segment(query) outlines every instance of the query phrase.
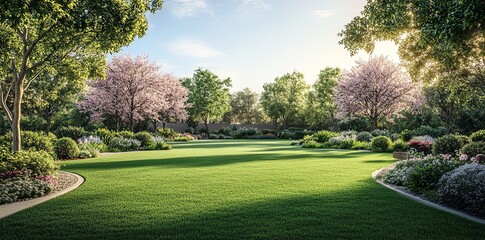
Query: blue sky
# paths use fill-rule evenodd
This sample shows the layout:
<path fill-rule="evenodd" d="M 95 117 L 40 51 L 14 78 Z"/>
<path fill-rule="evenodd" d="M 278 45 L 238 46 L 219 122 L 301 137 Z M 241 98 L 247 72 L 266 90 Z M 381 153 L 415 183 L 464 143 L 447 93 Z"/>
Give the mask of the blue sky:
<path fill-rule="evenodd" d="M 165 0 L 163 9 L 155 14 L 148 17 L 149 27 L 147 34 L 142 38 L 135 40 L 130 46 L 123 48 L 121 52 L 133 55 L 145 54 L 162 66 L 162 71 L 181 77 L 191 76 L 197 67 L 207 68 L 223 78 L 230 77 L 233 82 L 233 92 L 248 87 L 260 93 L 264 83 L 273 81 L 275 77 L 297 70 L 303 73 L 308 83 L 314 82 L 319 71 L 327 66 L 348 69 L 360 58 L 368 58 L 367 54 L 361 53 L 353 57 L 338 43 L 339 39 L 337 35 L 352 18 L 358 15 L 365 5 L 365 0 L 341 0 L 335 1 L 313 0 Z M 391 59 L 397 61 L 396 48 L 392 43 L 383 42 L 377 45 L 375 54 L 389 55 Z"/>

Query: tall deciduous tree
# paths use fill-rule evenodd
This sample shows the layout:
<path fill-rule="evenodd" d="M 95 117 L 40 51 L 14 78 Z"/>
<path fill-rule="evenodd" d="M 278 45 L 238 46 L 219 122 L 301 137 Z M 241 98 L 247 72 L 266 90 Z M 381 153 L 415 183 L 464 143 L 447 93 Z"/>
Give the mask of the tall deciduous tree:
<path fill-rule="evenodd" d="M 147 28 L 147 20 L 145 15 L 147 11 L 154 12 L 162 7 L 162 0 L 116 0 L 98 1 L 84 0 L 72 1 L 50 0 L 32 0 L 30 1 L 0 1 L 0 99 L 1 106 L 11 126 L 13 134 L 13 144 L 12 149 L 16 151 L 20 150 L 20 129 L 21 107 L 24 92 L 35 79 L 46 68 L 52 67 L 75 53 L 102 53 L 118 51 L 121 47 L 130 43 L 137 37 L 143 36 Z M 9 99 L 13 99 L 10 103 Z"/>
<path fill-rule="evenodd" d="M 189 95 L 188 102 L 190 106 L 188 110 L 191 117 L 196 120 L 203 122 L 207 131 L 209 132 L 208 122 L 220 120 L 224 115 L 224 114 L 230 110 L 229 98 L 230 98 L 229 88 L 231 87 L 231 80 L 228 78 L 223 80 L 213 73 L 208 70 L 204 70 L 200 68 L 194 71 L 195 72 L 192 78 L 187 78 L 183 79 L 182 83 L 189 91 Z"/>
<path fill-rule="evenodd" d="M 261 103 L 265 112 L 272 120 L 275 126 L 281 121 L 286 127 L 295 123 L 302 114 L 305 106 L 305 100 L 308 87 L 304 79 L 304 75 L 296 71 L 292 73 L 288 73 L 280 77 L 277 77 L 273 83 L 267 83 L 263 85 L 263 92 L 261 98 Z"/>
<path fill-rule="evenodd" d="M 334 97 L 334 88 L 341 77 L 341 70 L 338 68 L 327 67 L 319 72 L 318 78 L 312 87 L 308 94 L 308 98 L 305 113 L 305 120 L 308 125 L 314 128 L 327 128 L 325 127 L 335 128 L 336 123 L 335 118 L 336 107 Z"/>
<path fill-rule="evenodd" d="M 121 124 L 125 123 L 132 132 L 136 122 L 147 119 L 151 119 L 158 116 L 159 111 L 166 104 L 164 83 L 163 78 L 156 63 L 150 62 L 146 56 L 140 56 L 133 58 L 127 55 L 113 57 L 108 66 L 106 79 L 100 79 L 90 82 L 90 90 L 83 101 L 80 104 L 81 109 L 90 113 L 93 119 L 101 120 L 111 116 L 115 121 L 117 130 L 121 129 Z"/>
<path fill-rule="evenodd" d="M 426 0 L 377 0 L 368 2 L 360 16 L 354 18 L 339 35 L 343 37 L 340 42 L 354 55 L 360 48 L 370 52 L 374 49 L 375 41 L 390 40 L 399 45 L 399 53 L 400 57 L 413 77 L 429 81 L 438 73 L 445 71 L 449 72 L 459 69 L 465 69 L 478 62 L 483 62 L 485 55 L 485 2 L 481 0 L 463 0 L 459 1 L 451 0 L 430 1 Z"/>
<path fill-rule="evenodd" d="M 259 95 L 255 92 L 249 89 L 250 88 L 246 88 L 231 95 L 230 105 L 232 109 L 230 113 L 231 122 L 243 124 L 252 124 L 261 122 L 263 118 L 263 114 L 259 99 Z"/>
<path fill-rule="evenodd" d="M 376 129 L 379 121 L 387 119 L 400 111 L 413 106 L 419 99 L 419 93 L 407 74 L 398 66 L 391 61 L 382 56 L 371 58 L 367 61 L 359 61 L 356 66 L 349 71 L 344 73 L 342 79 L 335 88 L 335 100 L 339 111 L 342 116 L 365 116 L 370 120 L 373 129 Z"/>
<path fill-rule="evenodd" d="M 188 89 L 183 86 L 180 80 L 176 78 L 170 74 L 165 74 L 162 78 L 160 89 L 164 94 L 163 95 L 164 100 L 160 107 L 156 116 L 147 116 L 153 121 L 155 128 L 161 120 L 162 124 L 164 129 L 166 123 L 178 120 L 186 120 L 188 116 L 187 108 L 191 105 L 187 104 L 188 98 Z"/>
<path fill-rule="evenodd" d="M 91 57 L 81 56 L 77 56 L 76 58 L 70 57 L 66 59 L 53 68 L 43 71 L 31 85 L 26 92 L 24 102 L 26 103 L 24 106 L 27 113 L 37 115 L 44 119 L 45 123 L 45 132 L 49 133 L 54 122 L 60 113 L 67 112 L 68 109 L 72 109 L 85 91 L 87 79 L 97 77 L 103 74 L 104 67 L 100 67 L 104 62 L 104 57 L 95 56 Z"/>

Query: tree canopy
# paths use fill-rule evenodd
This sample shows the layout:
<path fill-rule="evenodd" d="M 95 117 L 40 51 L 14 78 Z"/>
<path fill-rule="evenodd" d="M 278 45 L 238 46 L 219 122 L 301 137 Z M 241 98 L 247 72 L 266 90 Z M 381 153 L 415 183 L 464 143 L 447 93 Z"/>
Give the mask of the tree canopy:
<path fill-rule="evenodd" d="M 312 87 L 308 94 L 307 105 L 305 111 L 305 120 L 308 125 L 314 128 L 326 128 L 330 127 L 335 128 L 336 121 L 335 120 L 335 112 L 336 108 L 334 98 L 334 89 L 341 77 L 341 70 L 338 68 L 327 67 L 319 72 L 318 78 L 312 86 Z"/>
<path fill-rule="evenodd" d="M 481 0 L 463 0 L 459 1 L 449 0 L 436 1 L 420 0 L 376 0 L 368 2 L 361 14 L 352 20 L 338 36 L 342 37 L 340 43 L 353 54 L 362 49 L 368 52 L 372 52 L 377 41 L 389 40 L 395 42 L 399 47 L 399 54 L 401 59 L 410 73 L 414 78 L 429 81 L 433 80 L 435 74 L 445 71 L 450 72 L 455 70 L 464 69 L 483 62 L 485 54 L 485 2 Z"/>
<path fill-rule="evenodd" d="M 335 100 L 340 113 L 343 117 L 364 116 L 368 118 L 372 125 L 372 129 L 376 129 L 379 121 L 387 119 L 402 110 L 409 108 L 420 99 L 416 86 L 405 72 L 393 62 L 382 56 L 369 59 L 368 61 L 359 61 L 356 66 L 349 71 L 344 73 L 342 79 L 337 85 L 335 89 Z"/>
<path fill-rule="evenodd" d="M 286 126 L 292 125 L 299 121 L 305 107 L 305 98 L 307 93 L 308 87 L 304 79 L 304 75 L 300 72 L 294 71 L 294 72 L 286 74 L 280 77 L 275 78 L 274 83 L 267 83 L 263 85 L 263 90 L 261 98 L 261 103 L 266 114 L 272 119 L 274 124 L 276 124 L 280 121 Z"/>
<path fill-rule="evenodd" d="M 262 108 L 259 101 L 259 96 L 260 95 L 248 88 L 238 91 L 231 95 L 230 103 L 231 107 L 231 112 L 229 112 L 230 116 L 231 122 L 243 124 L 252 124 L 261 122 L 263 119 L 263 115 Z"/>
<path fill-rule="evenodd" d="M 204 70 L 200 68 L 195 71 L 192 78 L 186 78 L 182 80 L 182 84 L 189 90 L 188 104 L 190 104 L 189 111 L 191 117 L 196 120 L 204 122 L 206 130 L 209 131 L 208 122 L 222 119 L 225 113 L 230 110 L 230 106 L 229 101 L 230 97 L 229 88 L 232 86 L 230 78 L 225 79 L 221 79 L 216 75 L 208 70 Z"/>
<path fill-rule="evenodd" d="M 154 12 L 161 9 L 163 0 L 122 0 L 94 1 L 86 0 L 72 1 L 50 0 L 32 0 L 30 1 L 0 1 L 0 88 L 1 106 L 11 126 L 13 134 L 13 150 L 20 151 L 20 130 L 21 104 L 25 89 L 46 69 L 53 68 L 67 58 L 81 55 L 86 56 L 98 56 L 99 53 L 116 52 L 122 47 L 129 44 L 137 37 L 143 36 L 148 26 L 145 12 Z"/>

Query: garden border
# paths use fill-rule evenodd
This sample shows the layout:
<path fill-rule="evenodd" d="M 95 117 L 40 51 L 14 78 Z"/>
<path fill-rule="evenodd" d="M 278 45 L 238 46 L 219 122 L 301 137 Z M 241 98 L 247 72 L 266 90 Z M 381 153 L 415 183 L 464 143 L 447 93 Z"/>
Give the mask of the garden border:
<path fill-rule="evenodd" d="M 85 180 L 83 177 L 77 174 L 69 172 L 65 172 L 73 175 L 78 179 L 75 183 L 67 188 L 57 192 L 40 197 L 25 201 L 18 202 L 2 205 L 0 207 L 0 219 L 1 219 L 16 213 L 44 202 L 62 195 L 71 191 L 77 188 L 83 184 Z"/>
<path fill-rule="evenodd" d="M 388 185 L 381 181 L 377 179 L 377 175 L 383 170 L 387 167 L 384 167 L 373 172 L 372 174 L 372 178 L 377 182 L 383 186 L 396 192 L 410 199 L 418 202 L 425 205 L 439 210 L 444 211 L 449 213 L 471 221 L 485 225 L 485 219 L 482 219 L 450 208 L 428 201 L 416 196 L 400 190 L 389 185 Z"/>

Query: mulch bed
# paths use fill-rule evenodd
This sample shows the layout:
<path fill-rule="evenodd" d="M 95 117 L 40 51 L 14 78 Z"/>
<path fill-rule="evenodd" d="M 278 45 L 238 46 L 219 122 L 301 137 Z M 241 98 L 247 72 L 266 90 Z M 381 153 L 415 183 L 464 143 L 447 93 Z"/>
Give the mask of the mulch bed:
<path fill-rule="evenodd" d="M 53 193 L 61 191 L 75 184 L 77 181 L 78 180 L 76 176 L 70 173 L 61 171 L 59 173 L 58 171 L 56 184 L 54 187 L 53 191 L 46 195 L 44 196 L 46 196 Z"/>

